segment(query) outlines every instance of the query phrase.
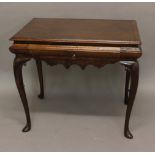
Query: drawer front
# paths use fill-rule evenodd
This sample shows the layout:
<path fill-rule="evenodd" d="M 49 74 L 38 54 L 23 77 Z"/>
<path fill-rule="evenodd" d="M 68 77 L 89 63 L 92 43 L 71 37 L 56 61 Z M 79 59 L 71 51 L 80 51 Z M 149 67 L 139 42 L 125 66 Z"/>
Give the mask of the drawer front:
<path fill-rule="evenodd" d="M 141 52 L 139 48 L 129 47 L 112 47 L 94 46 L 79 46 L 61 45 L 49 45 L 31 44 L 15 44 L 10 47 L 10 51 L 17 54 L 29 54 L 34 56 L 38 55 L 39 56 L 52 56 L 67 57 L 71 59 L 75 59 L 83 57 L 92 58 L 123 58 L 127 57 L 128 58 L 137 58 L 141 56 Z"/>

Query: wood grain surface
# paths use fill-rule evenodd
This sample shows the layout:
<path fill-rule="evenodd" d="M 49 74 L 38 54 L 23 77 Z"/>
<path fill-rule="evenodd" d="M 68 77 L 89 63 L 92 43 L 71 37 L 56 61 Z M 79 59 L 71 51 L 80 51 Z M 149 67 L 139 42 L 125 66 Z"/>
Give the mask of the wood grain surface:
<path fill-rule="evenodd" d="M 114 44 L 128 44 L 137 45 L 141 44 L 141 43 L 136 22 L 135 20 L 115 20 L 93 19 L 61 19 L 39 18 L 33 18 L 27 25 L 11 38 L 11 40 L 16 41 L 22 41 L 35 42 L 35 41 L 39 42 L 54 43 L 59 42 L 59 43 L 63 42 L 68 43 L 87 43 Z"/>

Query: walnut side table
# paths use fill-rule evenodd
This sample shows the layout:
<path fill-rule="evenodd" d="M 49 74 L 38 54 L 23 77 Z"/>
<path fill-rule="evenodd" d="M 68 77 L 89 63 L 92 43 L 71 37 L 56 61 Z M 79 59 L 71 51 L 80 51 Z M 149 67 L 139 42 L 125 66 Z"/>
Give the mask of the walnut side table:
<path fill-rule="evenodd" d="M 43 76 L 42 71 L 42 61 L 44 61 L 48 64 L 52 66 L 58 64 L 63 64 L 67 69 L 73 64 L 77 64 L 83 69 L 88 65 L 93 65 L 99 68 L 107 64 L 111 64 L 119 62 L 124 66 L 126 71 L 125 94 L 124 101 L 127 106 L 125 120 L 124 133 L 125 137 L 132 139 L 133 137 L 129 129 L 129 124 L 130 116 L 134 102 L 138 85 L 139 73 L 139 67 L 137 59 L 142 55 L 141 43 L 136 22 L 135 20 L 114 20 L 92 19 L 60 19 L 38 18 L 34 18 L 21 30 L 10 39 L 14 44 L 10 47 L 10 51 L 15 54 L 14 64 L 13 62 L 15 80 L 25 112 L 26 116 L 26 125 L 23 129 L 23 132 L 28 132 L 31 128 L 31 122 L 28 104 L 25 91 L 24 89 L 22 73 L 22 68 L 25 63 L 31 59 L 35 59 L 37 67 L 39 77 L 40 87 L 40 91 L 39 98 L 44 98 Z"/>

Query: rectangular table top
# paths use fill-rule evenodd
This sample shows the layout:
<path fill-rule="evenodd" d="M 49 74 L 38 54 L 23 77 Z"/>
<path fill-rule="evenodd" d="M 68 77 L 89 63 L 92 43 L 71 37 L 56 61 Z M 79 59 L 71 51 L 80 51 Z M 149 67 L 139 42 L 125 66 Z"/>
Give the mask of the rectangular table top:
<path fill-rule="evenodd" d="M 115 20 L 93 19 L 63 19 L 37 18 L 33 18 L 27 25 L 11 38 L 12 41 L 21 41 L 19 42 L 25 41 L 28 43 L 34 42 L 49 43 L 87 43 L 92 44 L 90 43 L 101 44 L 108 44 L 133 45 L 137 45 L 141 44 L 141 43 L 136 22 L 135 20 Z"/>

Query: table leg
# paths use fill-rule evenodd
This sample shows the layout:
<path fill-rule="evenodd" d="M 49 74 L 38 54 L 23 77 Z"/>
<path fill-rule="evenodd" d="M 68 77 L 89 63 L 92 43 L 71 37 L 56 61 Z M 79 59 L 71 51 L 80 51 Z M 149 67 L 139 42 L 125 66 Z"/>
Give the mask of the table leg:
<path fill-rule="evenodd" d="M 131 80 L 130 85 L 130 89 L 127 107 L 125 120 L 124 133 L 125 137 L 130 138 L 128 139 L 132 139 L 133 137 L 129 129 L 129 122 L 131 113 L 135 98 L 138 86 L 139 74 L 139 65 L 137 61 L 135 62 L 134 62 L 131 64 L 124 65 L 128 68 L 129 72 L 130 70 Z"/>
<path fill-rule="evenodd" d="M 37 69 L 39 78 L 40 88 L 40 94 L 37 96 L 41 99 L 45 98 L 44 97 L 44 91 L 43 78 L 42 65 L 42 64 L 41 60 L 36 60 Z"/>
<path fill-rule="evenodd" d="M 14 73 L 16 84 L 20 95 L 20 99 L 21 98 L 25 113 L 26 117 L 26 121 L 27 121 L 25 126 L 22 131 L 25 132 L 29 131 L 31 128 L 31 122 L 29 110 L 28 104 L 25 91 L 23 81 L 22 70 L 23 64 L 27 62 L 27 61 L 31 59 L 27 57 L 19 56 L 17 55 L 14 60 L 13 67 L 14 69 Z"/>
<path fill-rule="evenodd" d="M 126 78 L 125 87 L 125 91 L 124 104 L 128 105 L 126 104 L 128 104 L 129 95 L 130 87 L 129 89 L 130 77 L 130 69 L 129 71 L 128 67 L 126 67 Z"/>

